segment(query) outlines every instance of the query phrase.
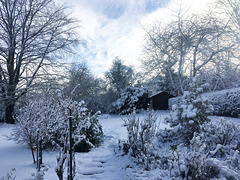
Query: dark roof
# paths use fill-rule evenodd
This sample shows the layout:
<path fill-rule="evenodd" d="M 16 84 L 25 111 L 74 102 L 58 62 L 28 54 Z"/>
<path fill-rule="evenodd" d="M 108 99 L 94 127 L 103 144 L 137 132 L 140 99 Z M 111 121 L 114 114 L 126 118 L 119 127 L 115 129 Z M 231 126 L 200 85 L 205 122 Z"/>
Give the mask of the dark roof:
<path fill-rule="evenodd" d="M 160 91 L 148 97 L 151 98 L 157 95 L 163 93 L 165 93 L 170 94 L 165 91 Z"/>

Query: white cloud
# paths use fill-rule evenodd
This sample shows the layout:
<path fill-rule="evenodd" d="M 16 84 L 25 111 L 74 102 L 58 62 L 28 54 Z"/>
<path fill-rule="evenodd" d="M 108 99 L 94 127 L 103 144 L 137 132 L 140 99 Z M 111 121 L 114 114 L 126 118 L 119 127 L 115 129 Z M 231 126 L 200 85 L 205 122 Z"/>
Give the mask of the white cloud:
<path fill-rule="evenodd" d="M 118 56 L 122 59 L 129 65 L 139 65 L 138 58 L 141 53 L 141 48 L 144 42 L 144 30 L 142 29 L 140 24 L 146 25 L 151 25 L 156 20 L 168 18 L 170 13 L 169 9 L 174 9 L 178 8 L 179 0 L 172 0 L 167 4 L 168 0 L 103 0 L 67 0 L 66 4 L 73 7 L 74 12 L 74 16 L 80 19 L 82 27 L 80 31 L 81 36 L 87 41 L 87 49 L 83 49 L 80 51 L 81 57 L 85 60 L 96 75 L 102 76 L 104 72 L 110 68 L 113 59 Z M 194 11 L 206 8 L 205 4 L 208 0 L 186 0 L 182 0 L 184 5 L 187 3 L 193 7 Z M 162 7 L 167 6 L 167 9 Z"/>

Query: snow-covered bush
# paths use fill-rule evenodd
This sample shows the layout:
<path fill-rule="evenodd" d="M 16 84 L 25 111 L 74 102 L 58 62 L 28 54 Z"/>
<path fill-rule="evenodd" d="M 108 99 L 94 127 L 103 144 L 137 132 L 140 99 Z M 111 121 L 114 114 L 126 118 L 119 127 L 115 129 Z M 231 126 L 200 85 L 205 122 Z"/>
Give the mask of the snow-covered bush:
<path fill-rule="evenodd" d="M 223 118 L 217 118 L 217 119 L 208 123 L 204 125 L 203 126 L 204 131 L 202 131 L 199 135 L 204 141 L 207 146 L 208 151 L 210 151 L 214 149 L 218 144 L 222 146 L 221 147 L 218 152 L 214 154 L 214 156 L 225 157 L 231 154 L 232 156 L 235 151 L 240 149 L 240 125 L 229 120 L 227 120 Z"/>
<path fill-rule="evenodd" d="M 82 140 L 78 143 L 76 143 L 75 147 L 74 148 L 76 152 L 87 152 L 91 149 L 90 148 L 97 146 L 102 142 L 103 138 L 103 134 L 102 127 L 99 122 L 97 117 L 98 113 L 98 112 L 92 116 L 89 112 L 84 118 L 88 120 L 89 126 L 79 129 L 80 131 L 77 133 L 85 135 L 85 139 Z M 75 142 L 79 142 L 78 141 L 80 140 L 76 137 Z"/>
<path fill-rule="evenodd" d="M 194 77 L 191 84 L 190 82 L 190 89 L 189 91 L 185 91 L 182 100 L 181 104 L 178 105 L 174 104 L 170 113 L 170 116 L 165 119 L 172 129 L 171 128 L 171 132 L 181 139 L 183 143 L 189 144 L 191 139 L 193 138 L 193 134 L 196 132 L 200 132 L 201 125 L 211 120 L 207 117 L 212 113 L 213 109 L 212 106 L 209 104 L 207 99 L 201 96 L 201 94 L 203 91 L 203 87 L 199 88 L 198 87 L 197 83 L 195 78 Z"/>
<path fill-rule="evenodd" d="M 147 89 L 146 88 L 136 87 L 132 87 L 128 86 L 121 92 L 120 97 L 116 102 L 113 102 L 110 108 L 110 113 L 123 114 L 128 114 L 132 112 L 134 108 L 138 110 L 139 109 L 147 109 L 149 104 L 148 93 Z"/>
<path fill-rule="evenodd" d="M 213 106 L 214 111 L 213 112 L 214 115 L 225 116 L 236 117 L 240 117 L 240 88 L 236 88 L 232 89 L 229 89 L 215 92 L 205 93 L 201 95 L 206 98 L 207 98 L 209 103 Z M 180 104 L 182 99 L 182 97 L 177 97 L 173 98 L 170 98 L 169 101 L 169 109 L 172 109 L 172 105 L 175 104 Z"/>
<path fill-rule="evenodd" d="M 220 118 L 203 125 L 204 131 L 194 137 L 190 142 L 198 142 L 198 144 L 203 144 L 202 148 L 198 147 L 195 149 L 202 149 L 202 152 L 199 154 L 205 154 L 207 158 L 203 161 L 205 165 L 204 166 L 205 168 L 204 173 L 199 174 L 201 177 L 206 174 L 208 178 L 210 177 L 218 179 L 222 178 L 223 179 L 232 179 L 236 180 L 240 179 L 240 155 L 239 151 L 240 145 L 240 137 L 239 139 L 240 131 L 240 125 L 228 121 L 222 118 Z"/>
<path fill-rule="evenodd" d="M 204 150 L 205 149 L 205 145 L 200 141 L 199 142 L 199 138 L 193 137 L 193 138 L 190 142 L 189 147 L 184 146 L 183 144 L 175 145 L 171 145 L 169 151 L 169 156 L 168 160 L 170 177 L 180 177 L 188 179 L 194 179 L 196 180 L 207 179 L 211 176 L 208 172 L 208 169 L 206 163 L 207 155 Z"/>
<path fill-rule="evenodd" d="M 219 158 L 213 157 L 221 150 L 222 146 L 220 144 L 216 145 L 211 151 L 205 142 L 204 137 L 200 136 L 195 133 L 192 140 L 190 142 L 189 146 L 184 146 L 184 144 L 175 145 L 171 145 L 168 152 L 164 151 L 165 145 L 163 149 L 158 149 L 166 153 L 164 156 L 167 160 L 170 177 L 177 178 L 181 177 L 184 179 L 193 179 L 197 180 L 208 179 L 231 179 L 238 180 L 240 176 L 239 171 L 240 170 L 239 165 L 239 150 L 234 151 L 225 158 Z M 158 159 L 164 159 L 162 157 Z"/>
<path fill-rule="evenodd" d="M 152 164 L 155 159 L 154 153 L 154 148 L 153 141 L 155 137 L 156 131 L 156 124 L 157 116 L 154 112 L 149 110 L 141 121 L 140 119 L 136 117 L 136 114 L 135 109 L 132 114 L 126 119 L 124 119 L 125 123 L 127 127 L 128 136 L 128 140 L 129 146 L 126 146 L 126 143 L 124 148 L 129 147 L 129 149 L 130 155 L 134 157 L 137 163 L 143 164 L 146 169 L 151 169 Z"/>
<path fill-rule="evenodd" d="M 168 109 L 171 110 L 172 110 L 172 108 L 174 104 L 179 105 L 180 104 L 182 100 L 182 96 L 178 96 L 178 97 L 169 98 L 168 103 Z"/>
<path fill-rule="evenodd" d="M 182 176 L 187 178 L 188 179 L 196 179 L 194 180 L 208 179 L 212 178 L 216 175 L 215 173 L 215 169 L 208 166 L 207 162 L 208 154 L 205 150 L 206 148 L 206 144 L 202 142 L 199 136 L 195 136 L 194 134 L 194 136 L 190 142 L 189 150 L 181 152 L 183 153 L 183 162 L 184 162 L 182 166 L 183 167 L 182 169 L 184 173 L 182 173 Z"/>
<path fill-rule="evenodd" d="M 38 149 L 37 146 L 41 143 L 43 148 L 51 147 L 63 144 L 63 139 L 62 137 L 66 135 L 66 126 L 64 126 L 67 117 L 63 115 L 62 108 L 56 99 L 52 96 L 48 94 L 43 97 L 37 97 L 29 99 L 25 102 L 25 106 L 21 108 L 15 118 L 18 125 L 13 129 L 12 138 L 20 143 L 28 144 L 30 149 L 31 149 L 34 163 L 36 162 L 35 158 L 34 151 Z"/>
<path fill-rule="evenodd" d="M 68 135 L 69 123 L 68 123 L 70 115 L 69 114 L 70 108 L 72 113 L 71 117 L 73 122 L 73 133 L 74 143 L 76 147 L 80 143 L 84 142 L 88 144 L 92 147 L 99 144 L 103 136 L 101 126 L 98 122 L 97 115 L 91 115 L 91 114 L 86 107 L 84 102 L 76 102 L 71 100 L 71 98 L 63 96 L 60 91 L 55 92 L 50 89 L 44 95 L 38 96 L 34 98 L 30 98 L 26 101 L 26 105 L 22 107 L 18 114 L 15 118 L 18 125 L 13 131 L 12 138 L 20 142 L 28 144 L 32 151 L 34 161 L 35 163 L 34 151 L 41 142 L 43 148 L 54 148 L 63 147 L 65 143 L 66 136 Z"/>
<path fill-rule="evenodd" d="M 240 117 L 240 88 L 236 88 L 232 89 L 224 90 L 212 93 L 207 93 L 203 95 L 210 100 L 208 101 L 213 105 L 214 109 L 214 114 L 216 115 L 225 116 L 236 117 Z"/>
<path fill-rule="evenodd" d="M 41 165 L 40 170 L 37 170 L 37 172 L 33 174 L 32 175 L 34 179 L 35 180 L 44 180 L 44 176 L 46 171 L 48 171 L 49 168 L 47 166 L 43 165 Z"/>

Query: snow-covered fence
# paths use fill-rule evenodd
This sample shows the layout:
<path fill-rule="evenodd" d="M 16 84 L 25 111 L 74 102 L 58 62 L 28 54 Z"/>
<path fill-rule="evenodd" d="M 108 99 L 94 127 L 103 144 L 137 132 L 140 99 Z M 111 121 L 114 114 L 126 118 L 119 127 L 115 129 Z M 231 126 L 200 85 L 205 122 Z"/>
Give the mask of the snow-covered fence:
<path fill-rule="evenodd" d="M 239 117 L 240 115 L 240 88 L 235 88 L 233 89 L 229 89 L 215 92 L 205 93 L 202 95 L 207 98 L 210 104 L 213 106 L 214 110 L 214 115 L 228 116 L 235 117 Z M 172 109 L 172 105 L 174 104 L 178 104 L 181 102 L 181 98 L 183 97 L 176 97 L 174 98 L 170 98 L 169 101 L 169 109 Z"/>

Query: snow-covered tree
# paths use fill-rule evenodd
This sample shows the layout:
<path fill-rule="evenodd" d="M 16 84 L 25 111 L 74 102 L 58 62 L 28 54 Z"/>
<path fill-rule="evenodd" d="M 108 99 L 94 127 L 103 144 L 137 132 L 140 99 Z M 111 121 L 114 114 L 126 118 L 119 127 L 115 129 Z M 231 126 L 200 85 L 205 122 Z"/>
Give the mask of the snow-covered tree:
<path fill-rule="evenodd" d="M 25 106 L 21 108 L 20 112 L 16 117 L 16 121 L 18 122 L 18 126 L 14 130 L 14 131 L 11 137 L 19 142 L 27 143 L 31 149 L 34 163 L 36 162 L 35 157 L 35 150 L 37 150 L 37 157 L 38 167 L 40 170 L 40 165 L 42 162 L 42 154 L 40 150 L 46 148 L 54 148 L 61 149 L 62 155 L 59 156 L 58 164 L 64 163 L 68 156 L 67 155 L 69 148 L 69 124 L 68 122 L 70 117 L 72 118 L 73 124 L 72 132 L 73 134 L 73 151 L 76 146 L 83 142 L 91 147 L 98 145 L 102 140 L 103 134 L 101 126 L 98 122 L 97 115 L 91 115 L 91 114 L 86 107 L 84 101 L 78 102 L 74 101 L 69 97 L 64 97 L 59 89 L 56 93 L 54 90 L 48 89 L 46 94 L 40 95 L 32 99 L 28 99 Z M 63 173 L 60 169 L 59 174 Z M 69 113 L 69 112 L 71 110 L 71 117 Z M 36 148 L 40 146 L 43 148 Z M 61 165 L 57 166 L 61 168 Z"/>
<path fill-rule="evenodd" d="M 110 108 L 110 112 L 113 113 L 123 114 L 127 114 L 132 112 L 134 108 L 138 110 L 141 109 L 147 109 L 149 105 L 148 92 L 149 91 L 145 88 L 139 87 L 132 87 L 128 86 L 121 92 L 120 97 L 117 101 L 113 102 Z"/>
<path fill-rule="evenodd" d="M 198 86 L 196 78 L 193 78 L 191 84 L 190 82 L 190 87 L 189 91 L 185 91 L 183 96 L 182 101 L 179 105 L 174 104 L 171 111 L 170 116 L 166 118 L 166 122 L 173 128 L 171 131 L 172 132 L 178 136 L 183 142 L 189 144 L 191 139 L 193 138 L 193 134 L 196 132 L 200 132 L 201 125 L 211 120 L 207 117 L 212 113 L 213 109 L 212 106 L 209 104 L 207 99 L 201 96 L 201 94 L 205 85 L 201 86 L 203 87 L 198 87 Z"/>

